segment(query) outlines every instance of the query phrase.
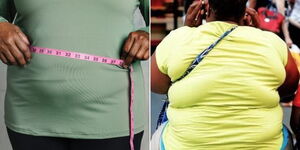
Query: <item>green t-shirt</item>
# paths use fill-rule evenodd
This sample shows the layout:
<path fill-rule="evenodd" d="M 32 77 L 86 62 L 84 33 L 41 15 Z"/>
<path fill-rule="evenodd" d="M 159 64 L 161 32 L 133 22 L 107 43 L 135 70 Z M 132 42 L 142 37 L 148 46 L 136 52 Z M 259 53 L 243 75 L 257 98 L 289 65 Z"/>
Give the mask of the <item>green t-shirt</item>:
<path fill-rule="evenodd" d="M 128 71 L 112 65 L 89 62 L 59 57 L 33 54 L 33 58 L 28 66 L 23 68 L 16 66 L 9 66 L 7 76 L 7 89 L 5 101 L 5 119 L 7 127 L 17 132 L 33 135 L 89 139 L 98 139 L 125 136 L 129 135 L 129 115 L 128 111 L 129 99 L 129 84 Z M 31 41 L 31 45 L 35 46 L 67 50 L 114 58 L 119 58 L 123 44 L 129 33 L 134 31 L 133 16 L 135 9 L 139 7 L 148 25 L 148 0 L 128 0 L 124 1 L 114 0 L 101 1 L 95 0 L 84 1 L 80 0 L 65 1 L 57 0 L 0 0 L 0 20 L 12 22 L 15 18 L 14 24 L 18 25 Z M 139 60 L 133 63 L 134 68 L 135 96 L 134 110 L 135 118 L 135 133 L 144 130 L 144 113 L 145 97 L 142 71 Z"/>

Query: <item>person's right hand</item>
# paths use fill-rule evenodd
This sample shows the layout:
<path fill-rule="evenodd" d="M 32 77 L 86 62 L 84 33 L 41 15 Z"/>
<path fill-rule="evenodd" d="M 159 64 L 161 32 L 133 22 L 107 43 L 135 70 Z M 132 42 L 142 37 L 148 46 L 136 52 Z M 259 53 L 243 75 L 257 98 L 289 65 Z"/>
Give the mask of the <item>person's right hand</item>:
<path fill-rule="evenodd" d="M 1 22 L 0 25 L 0 58 L 3 63 L 10 65 L 16 65 L 23 66 L 29 62 L 31 58 L 31 55 L 29 47 L 30 44 L 28 39 L 19 27 L 10 23 L 6 22 Z"/>
<path fill-rule="evenodd" d="M 202 5 L 204 5 L 204 1 L 202 0 L 195 0 L 190 6 L 187 11 L 186 17 L 185 20 L 184 25 L 191 27 L 197 27 L 201 25 L 202 25 L 202 18 L 203 20 L 202 16 L 204 15 L 205 11 L 200 9 L 202 8 Z"/>

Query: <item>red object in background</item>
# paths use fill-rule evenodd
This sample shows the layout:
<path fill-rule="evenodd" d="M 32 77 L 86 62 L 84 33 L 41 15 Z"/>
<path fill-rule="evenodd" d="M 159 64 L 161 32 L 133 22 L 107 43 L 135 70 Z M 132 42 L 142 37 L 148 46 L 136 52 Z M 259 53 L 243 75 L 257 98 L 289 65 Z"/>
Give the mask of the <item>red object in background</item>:
<path fill-rule="evenodd" d="M 154 7 L 152 6 L 157 7 L 162 7 L 164 3 L 164 1 L 162 0 L 151 0 L 151 7 Z"/>
<path fill-rule="evenodd" d="M 279 33 L 280 31 L 281 25 L 285 17 L 281 14 L 278 12 L 272 11 L 265 7 L 262 7 L 258 9 L 258 15 L 260 23 L 260 27 L 261 29 L 270 31 L 275 33 Z"/>

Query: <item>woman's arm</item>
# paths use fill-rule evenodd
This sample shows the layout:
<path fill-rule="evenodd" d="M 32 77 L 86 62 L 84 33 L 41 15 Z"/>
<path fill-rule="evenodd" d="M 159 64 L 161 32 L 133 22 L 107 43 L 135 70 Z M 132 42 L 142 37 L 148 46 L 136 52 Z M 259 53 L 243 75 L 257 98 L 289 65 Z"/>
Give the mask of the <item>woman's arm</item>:
<path fill-rule="evenodd" d="M 151 91 L 160 94 L 165 94 L 167 93 L 169 88 L 171 84 L 171 80 L 168 75 L 164 74 L 159 70 L 156 60 L 156 53 L 154 53 L 151 58 Z"/>
<path fill-rule="evenodd" d="M 287 63 L 285 67 L 286 73 L 286 78 L 284 82 L 278 89 L 280 97 L 285 97 L 290 96 L 294 94 L 298 86 L 299 78 L 299 72 L 292 56 L 288 49 L 288 58 Z"/>
<path fill-rule="evenodd" d="M 300 23 L 299 23 L 296 21 L 290 18 L 289 17 L 289 22 L 293 25 L 300 29 Z"/>
<path fill-rule="evenodd" d="M 201 17 L 204 15 L 205 11 L 203 10 L 201 10 L 203 4 L 202 1 L 194 1 L 188 8 L 185 19 L 184 25 L 191 27 L 197 27 L 201 25 L 202 25 L 202 19 L 206 19 Z"/>
<path fill-rule="evenodd" d="M 121 59 L 125 61 L 124 62 L 123 67 L 127 68 L 134 60 L 146 60 L 150 57 L 149 50 L 149 4 L 149 0 L 140 0 L 140 4 L 139 7 L 142 14 L 146 23 L 147 27 L 139 29 L 136 31 L 131 32 L 128 36 L 123 47 L 123 50 L 121 54 Z"/>
<path fill-rule="evenodd" d="M 293 42 L 290 36 L 290 34 L 288 28 L 289 23 L 288 20 L 285 19 L 282 24 L 282 31 L 284 35 L 285 41 L 289 48 L 292 46 Z"/>
<path fill-rule="evenodd" d="M 288 30 L 288 21 L 289 20 L 285 19 L 282 24 L 281 27 L 284 37 L 285 41 L 289 48 L 290 47 L 291 47 L 293 43 Z M 285 1 L 283 0 L 275 0 L 275 2 L 278 12 L 282 14 L 284 17 L 285 15 L 285 9 L 286 11 L 285 5 Z"/>
<path fill-rule="evenodd" d="M 0 0 L 0 58 L 3 63 L 8 64 L 18 65 L 22 66 L 26 64 L 31 58 L 31 56 L 29 48 L 29 41 L 23 32 L 22 32 L 20 28 L 10 22 L 13 22 L 16 12 L 15 6 L 13 0 Z"/>

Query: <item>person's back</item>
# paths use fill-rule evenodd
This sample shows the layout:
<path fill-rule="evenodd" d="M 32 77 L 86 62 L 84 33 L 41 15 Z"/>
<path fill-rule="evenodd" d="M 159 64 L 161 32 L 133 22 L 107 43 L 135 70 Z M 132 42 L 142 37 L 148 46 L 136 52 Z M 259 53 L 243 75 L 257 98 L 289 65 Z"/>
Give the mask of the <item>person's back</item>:
<path fill-rule="evenodd" d="M 168 91 L 170 103 L 168 114 L 169 122 L 164 132 L 163 139 L 167 149 L 176 150 L 182 150 L 195 149 L 195 143 L 198 149 L 256 149 L 260 148 L 273 149 L 279 149 L 282 143 L 282 111 L 279 105 L 279 97 L 277 89 L 284 81 L 285 77 L 285 71 L 284 67 L 287 61 L 287 48 L 284 42 L 272 33 L 249 27 L 243 26 L 239 26 L 216 46 L 190 74 L 183 79 L 173 84 Z M 172 32 L 158 47 L 156 53 L 157 62 L 158 66 L 162 72 L 168 74 L 173 81 L 180 77 L 195 58 L 201 52 L 220 37 L 224 32 L 235 25 L 219 21 L 206 24 L 197 28 L 183 27 Z"/>

